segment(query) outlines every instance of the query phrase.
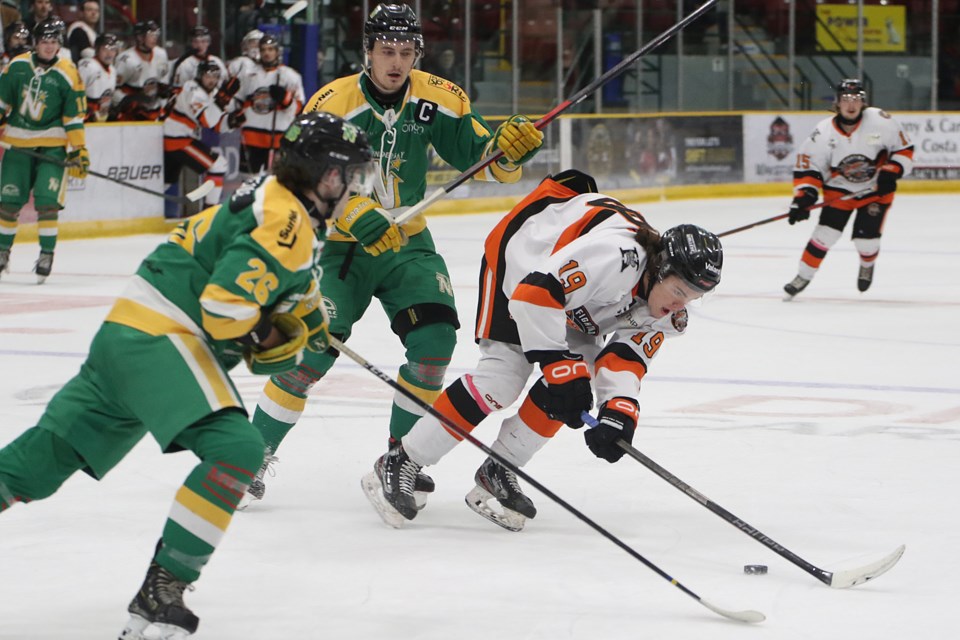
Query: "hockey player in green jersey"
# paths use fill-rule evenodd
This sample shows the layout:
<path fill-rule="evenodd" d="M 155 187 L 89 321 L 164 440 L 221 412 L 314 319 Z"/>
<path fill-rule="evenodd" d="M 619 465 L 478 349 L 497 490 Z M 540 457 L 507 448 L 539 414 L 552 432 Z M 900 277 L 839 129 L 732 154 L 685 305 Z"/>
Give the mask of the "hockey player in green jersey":
<path fill-rule="evenodd" d="M 424 48 L 421 26 L 412 8 L 399 4 L 380 4 L 374 8 L 364 26 L 363 45 L 369 66 L 360 73 L 338 79 L 321 88 L 308 102 L 304 112 L 323 110 L 342 115 L 366 131 L 378 160 L 381 180 L 377 190 L 377 202 L 358 203 L 358 213 L 380 213 L 338 220 L 320 260 L 324 270 L 322 285 L 331 320 L 331 333 L 345 341 L 374 298 L 378 298 L 406 352 L 406 362 L 399 370 L 399 383 L 429 404 L 439 396 L 455 342 L 459 322 L 446 264 L 435 248 L 423 214 L 413 217 L 398 229 L 393 217 L 424 199 L 431 144 L 442 159 L 462 171 L 499 148 L 506 155 L 477 176 L 481 180 L 511 183 L 521 179 L 521 165 L 534 156 L 542 144 L 542 134 L 525 116 L 512 116 L 494 132 L 472 106 L 465 92 L 450 81 L 413 68 Z M 262 498 L 265 489 L 262 479 L 277 447 L 302 414 L 310 388 L 331 369 L 338 354 L 332 350 L 322 354 L 309 354 L 297 370 L 271 378 L 261 395 L 253 421 L 263 435 L 268 448 L 265 464 L 249 491 L 253 498 Z M 389 431 L 391 444 L 407 433 L 423 412 L 399 392 L 394 396 Z M 421 473 L 417 482 L 420 496 L 433 490 L 432 479 Z"/>
<path fill-rule="evenodd" d="M 52 17 L 39 22 L 34 29 L 35 51 L 21 54 L 13 59 L 0 77 L 0 123 L 6 122 L 2 137 L 6 150 L 0 163 L 0 274 L 9 268 L 10 251 L 16 235 L 20 210 L 27 202 L 32 190 L 38 217 L 40 254 L 34 268 L 39 284 L 50 275 L 57 238 L 59 210 L 63 208 L 66 189 L 65 173 L 76 179 L 85 179 L 90 162 L 86 147 L 83 121 L 87 111 L 84 85 L 73 62 L 57 57 L 64 40 L 64 22 L 58 18 Z M 16 148 L 24 148 L 51 157 L 49 163 L 17 152 Z M 64 169 L 63 162 L 71 164 L 70 169 Z"/>
<path fill-rule="evenodd" d="M 229 200 L 183 221 L 143 262 L 96 335 L 81 371 L 54 396 L 38 423 L 0 451 L 0 513 L 14 504 L 49 497 L 78 469 L 100 480 L 149 432 L 165 452 L 189 449 L 201 459 L 178 490 L 143 584 L 129 606 L 130 620 L 120 636 L 123 640 L 180 639 L 195 631 L 200 620 L 184 604 L 183 593 L 197 578 L 215 550 L 264 455 L 264 440 L 251 424 L 227 371 L 244 358 L 253 373 L 269 375 L 286 371 L 301 361 L 304 352 L 322 352 L 329 345 L 328 323 L 320 297 L 316 268 L 328 216 L 342 209 L 348 194 L 372 190 L 372 151 L 362 130 L 329 113 L 299 115 L 283 136 L 272 174 L 243 186 Z"/>

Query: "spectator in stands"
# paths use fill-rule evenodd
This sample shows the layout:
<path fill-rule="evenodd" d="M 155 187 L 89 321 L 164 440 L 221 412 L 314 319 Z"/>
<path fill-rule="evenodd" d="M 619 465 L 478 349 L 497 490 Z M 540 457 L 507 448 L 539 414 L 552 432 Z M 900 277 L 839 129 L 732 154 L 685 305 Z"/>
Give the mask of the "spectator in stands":
<path fill-rule="evenodd" d="M 67 43 L 73 59 L 78 65 L 82 58 L 89 58 L 95 56 L 94 45 L 98 35 L 100 15 L 101 10 L 99 0 L 83 0 L 81 7 L 81 18 L 70 25 L 67 31 Z"/>
<path fill-rule="evenodd" d="M 472 82 L 469 89 L 465 86 L 466 80 L 466 76 L 464 68 L 457 60 L 455 51 L 451 46 L 447 46 L 440 49 L 440 53 L 427 59 L 424 64 L 423 69 L 428 72 L 452 82 L 465 91 L 472 102 L 476 100 L 477 96 L 475 87 Z"/>
<path fill-rule="evenodd" d="M 53 15 L 53 7 L 52 0 L 32 0 L 28 11 L 23 20 L 27 27 L 31 32 L 36 25 L 52 15 Z"/>
<path fill-rule="evenodd" d="M 9 63 L 13 58 L 22 53 L 32 50 L 32 37 L 30 32 L 22 21 L 15 21 L 5 28 L 3 37 L 4 51 L 0 60 L 0 71 L 6 68 Z"/>

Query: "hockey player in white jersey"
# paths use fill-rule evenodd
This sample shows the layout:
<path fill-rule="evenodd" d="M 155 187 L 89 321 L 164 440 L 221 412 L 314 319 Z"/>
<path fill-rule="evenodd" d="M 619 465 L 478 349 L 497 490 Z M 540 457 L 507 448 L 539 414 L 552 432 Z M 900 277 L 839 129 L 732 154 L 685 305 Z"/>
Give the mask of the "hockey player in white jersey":
<path fill-rule="evenodd" d="M 242 102 L 246 120 L 242 129 L 243 157 L 241 161 L 242 170 L 248 174 L 256 174 L 268 168 L 270 152 L 278 147 L 281 133 L 289 126 L 302 109 L 305 99 L 302 78 L 298 72 L 282 63 L 282 52 L 278 39 L 272 35 L 264 35 L 259 42 L 260 62 L 254 70 L 243 78 L 237 98 Z"/>
<path fill-rule="evenodd" d="M 230 60 L 227 65 L 228 77 L 233 78 L 237 78 L 242 81 L 244 77 L 258 68 L 260 59 L 259 43 L 264 34 L 261 30 L 255 29 L 246 33 L 243 38 L 241 44 L 241 55 Z"/>
<path fill-rule="evenodd" d="M 117 36 L 111 33 L 105 33 L 95 38 L 94 46 L 94 57 L 81 59 L 78 65 L 78 70 L 86 90 L 88 112 L 85 121 L 92 122 L 102 122 L 107 120 L 116 88 L 116 70 L 114 64 L 119 48 L 119 40 Z"/>
<path fill-rule="evenodd" d="M 222 59 L 208 52 L 212 41 L 209 27 L 197 25 L 191 31 L 190 49 L 185 53 L 173 64 L 169 83 L 174 91 L 184 86 L 187 82 L 196 78 L 198 65 L 204 61 L 210 61 L 218 65 L 221 70 L 221 82 L 225 81 L 228 76 L 227 68 Z"/>
<path fill-rule="evenodd" d="M 243 123 L 243 112 L 226 113 L 216 88 L 221 78 L 221 68 L 214 61 L 201 61 L 196 69 L 196 78 L 186 82 L 174 101 L 173 107 L 164 122 L 164 169 L 166 188 L 178 180 L 183 166 L 189 166 L 197 172 L 212 180 L 215 186 L 206 197 L 205 204 L 210 207 L 219 203 L 222 191 L 223 179 L 228 167 L 225 157 L 214 153 L 200 138 L 201 129 L 205 128 L 220 132 L 236 129 Z"/>
<path fill-rule="evenodd" d="M 134 26 L 135 45 L 118 54 L 115 64 L 118 90 L 114 96 L 114 107 L 117 120 L 157 120 L 161 118 L 165 100 L 170 97 L 170 90 L 167 81 L 169 74 L 169 62 L 166 50 L 158 45 L 160 34 L 159 24 L 152 20 L 137 22 Z"/>
<path fill-rule="evenodd" d="M 893 202 L 898 180 L 909 174 L 913 164 L 913 145 L 897 121 L 882 109 L 867 106 L 867 97 L 861 80 L 845 79 L 838 84 L 835 103 L 836 115 L 820 122 L 798 151 L 794 172 L 794 198 L 790 206 L 789 221 L 791 225 L 810 217 L 809 207 L 816 203 L 821 190 L 826 201 L 871 188 L 872 192 L 856 198 L 837 200 L 821 209 L 819 220 L 801 257 L 797 276 L 783 287 L 788 300 L 804 290 L 815 275 L 827 253 L 840 237 L 852 213 L 856 212 L 852 233 L 853 242 L 860 256 L 857 286 L 862 293 L 870 287 L 879 250 L 884 220 Z"/>
<path fill-rule="evenodd" d="M 584 432 L 587 445 L 596 456 L 614 463 L 624 455 L 616 440 L 632 441 L 639 414 L 638 396 L 642 379 L 666 337 L 682 334 L 687 327 L 686 305 L 714 288 L 720 281 L 723 251 L 717 236 L 693 225 L 679 225 L 660 235 L 639 215 L 611 197 L 598 193 L 592 177 L 572 169 L 548 178 L 501 220 L 485 241 L 475 335 L 482 355 L 477 367 L 448 386 L 432 407 L 468 433 L 490 414 L 516 402 L 537 365 L 542 375 L 525 397 L 517 413 L 504 420 L 491 450 L 518 466 L 524 466 L 565 424 L 575 429 L 583 426 L 582 412 L 592 409 L 595 392 L 599 410 L 599 425 Z M 414 481 L 422 466 L 435 464 L 462 439 L 429 413 L 423 416 L 397 446 L 378 459 L 362 483 L 369 500 L 387 524 L 396 527 L 415 517 L 424 500 L 414 493 Z M 475 473 L 476 487 L 466 495 L 467 505 L 482 516 L 509 530 L 518 531 L 537 513 L 532 501 L 522 492 L 515 474 L 489 457 Z"/>

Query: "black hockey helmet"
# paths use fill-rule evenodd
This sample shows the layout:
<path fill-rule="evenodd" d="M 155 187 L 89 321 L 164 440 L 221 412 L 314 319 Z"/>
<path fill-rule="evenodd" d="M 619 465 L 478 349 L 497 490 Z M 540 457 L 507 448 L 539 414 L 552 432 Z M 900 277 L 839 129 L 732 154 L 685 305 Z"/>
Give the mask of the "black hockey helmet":
<path fill-rule="evenodd" d="M 405 4 L 389 4 L 383 3 L 377 5 L 372 11 L 364 24 L 363 35 L 363 47 L 365 51 L 371 51 L 376 40 L 407 41 L 414 42 L 418 54 L 423 54 L 424 42 L 421 25 L 414 10 Z"/>
<path fill-rule="evenodd" d="M 117 35 L 110 33 L 103 33 L 97 37 L 94 43 L 94 50 L 98 50 L 103 47 L 111 47 L 117 49 L 120 47 L 120 41 Z"/>
<path fill-rule="evenodd" d="M 656 279 L 660 282 L 669 275 L 677 275 L 698 292 L 705 293 L 715 288 L 720 281 L 723 258 L 722 246 L 718 237 L 702 228 L 691 224 L 683 224 L 666 230 L 661 237 L 661 248 Z"/>
<path fill-rule="evenodd" d="M 202 84 L 202 78 L 208 74 L 216 74 L 219 80 L 221 73 L 221 68 L 215 61 L 208 59 L 200 61 L 197 66 L 195 78 L 197 82 Z"/>
<path fill-rule="evenodd" d="M 836 85 L 836 99 L 838 103 L 842 96 L 848 95 L 860 97 L 865 104 L 867 100 L 867 95 L 862 81 L 858 79 L 843 79 Z"/>
<path fill-rule="evenodd" d="M 61 46 L 64 42 L 64 35 L 66 30 L 66 26 L 64 22 L 60 17 L 52 16 L 43 20 L 36 24 L 33 30 L 33 37 L 35 44 L 45 40 L 56 40 Z"/>
<path fill-rule="evenodd" d="M 330 212 L 347 190 L 365 195 L 371 194 L 376 167 L 372 162 L 373 152 L 365 132 L 355 125 L 338 116 L 325 112 L 312 112 L 299 115 L 281 137 L 279 151 L 272 168 L 281 184 L 294 191 L 312 192 L 330 168 L 339 168 L 344 185 L 342 192 L 328 201 Z"/>
<path fill-rule="evenodd" d="M 11 58 L 18 54 L 31 49 L 32 43 L 32 35 L 29 29 L 23 21 L 16 21 L 9 24 L 4 30 L 3 40 L 5 50 Z M 11 42 L 14 37 L 20 38 L 22 41 L 15 46 L 11 46 Z"/>
<path fill-rule="evenodd" d="M 160 32 L 160 28 L 157 22 L 153 20 L 147 20 L 145 21 L 139 21 L 134 24 L 133 30 L 134 36 L 144 36 L 151 32 Z"/>
<path fill-rule="evenodd" d="M 205 26 L 201 25 L 197 25 L 190 30 L 190 38 L 211 37 L 211 32 L 209 28 Z"/>

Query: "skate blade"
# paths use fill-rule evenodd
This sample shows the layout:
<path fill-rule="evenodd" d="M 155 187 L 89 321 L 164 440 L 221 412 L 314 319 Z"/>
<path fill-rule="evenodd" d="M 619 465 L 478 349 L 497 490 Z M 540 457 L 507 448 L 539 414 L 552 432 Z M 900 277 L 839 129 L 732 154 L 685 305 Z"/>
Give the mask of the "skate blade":
<path fill-rule="evenodd" d="M 518 512 L 502 507 L 494 496 L 480 486 L 477 486 L 466 495 L 465 501 L 468 507 L 479 515 L 505 529 L 515 532 L 521 531 L 524 527 L 527 518 Z M 491 500 L 502 511 L 497 511 L 490 506 Z"/>
<path fill-rule="evenodd" d="M 385 524 L 393 528 L 398 529 L 402 528 L 406 520 L 386 499 L 383 494 L 381 483 L 375 472 L 370 472 L 361 479 L 361 486 L 366 497 Z"/>
<path fill-rule="evenodd" d="M 419 511 L 424 509 L 427 503 L 428 498 L 430 494 L 426 492 L 418 491 L 414 491 L 414 497 L 415 501 L 417 510 Z"/>
<path fill-rule="evenodd" d="M 130 618 L 118 637 L 118 640 L 145 640 L 144 631 L 150 626 L 150 622 L 144 618 L 135 614 L 131 614 Z"/>
<path fill-rule="evenodd" d="M 160 623 L 151 623 L 140 615 L 132 614 L 129 621 L 119 635 L 118 640 L 186 640 L 191 634 L 180 626 Z"/>
<path fill-rule="evenodd" d="M 236 511 L 244 511 L 250 506 L 259 500 L 259 499 L 245 491 L 237 507 Z"/>

